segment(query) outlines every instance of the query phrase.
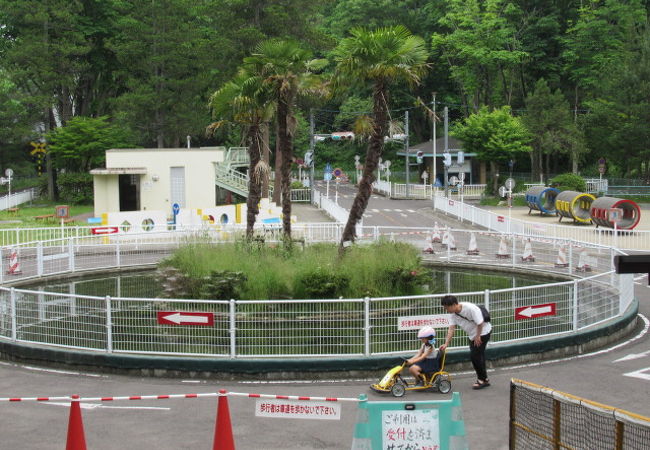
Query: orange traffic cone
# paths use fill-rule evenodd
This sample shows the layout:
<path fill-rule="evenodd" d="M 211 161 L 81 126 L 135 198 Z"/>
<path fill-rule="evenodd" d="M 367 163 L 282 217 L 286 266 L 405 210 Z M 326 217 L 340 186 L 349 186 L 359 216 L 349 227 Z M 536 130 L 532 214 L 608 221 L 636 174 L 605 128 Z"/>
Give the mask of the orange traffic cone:
<path fill-rule="evenodd" d="M 217 415 L 214 439 L 213 450 L 234 450 L 235 448 L 231 422 L 228 404 L 227 392 L 223 389 L 219 391 Z"/>
<path fill-rule="evenodd" d="M 66 450 L 86 450 L 86 445 L 82 419 L 79 402 L 79 396 L 73 394 L 70 408 L 69 425 L 68 423 L 67 437 Z"/>

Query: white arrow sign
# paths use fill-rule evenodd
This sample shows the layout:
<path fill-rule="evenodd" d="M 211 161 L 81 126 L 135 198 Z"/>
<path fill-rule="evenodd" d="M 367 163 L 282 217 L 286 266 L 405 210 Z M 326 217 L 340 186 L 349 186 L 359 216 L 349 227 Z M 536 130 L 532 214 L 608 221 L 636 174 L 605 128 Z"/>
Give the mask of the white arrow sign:
<path fill-rule="evenodd" d="M 214 325 L 214 313 L 208 312 L 184 312 L 160 311 L 157 314 L 157 319 L 159 324 L 176 325 L 191 325 L 210 326 Z"/>
<path fill-rule="evenodd" d="M 527 317 L 531 317 L 534 315 L 540 314 L 549 313 L 553 310 L 551 306 L 544 306 L 542 307 L 528 307 L 517 313 L 519 314 Z"/>
<path fill-rule="evenodd" d="M 185 323 L 206 324 L 208 323 L 208 316 L 196 316 L 184 315 L 181 313 L 175 313 L 170 315 L 164 316 L 164 319 L 168 320 L 177 324 Z"/>
<path fill-rule="evenodd" d="M 635 354 L 629 354 L 625 356 L 614 361 L 613 360 L 614 363 L 619 362 L 637 359 L 645 357 L 649 355 L 650 355 L 650 350 L 641 353 Z"/>

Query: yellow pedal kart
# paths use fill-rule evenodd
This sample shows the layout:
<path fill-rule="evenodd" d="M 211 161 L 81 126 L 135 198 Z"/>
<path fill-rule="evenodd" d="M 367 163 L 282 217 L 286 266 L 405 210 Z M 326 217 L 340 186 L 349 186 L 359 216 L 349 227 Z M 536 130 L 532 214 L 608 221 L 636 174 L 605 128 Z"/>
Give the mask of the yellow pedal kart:
<path fill-rule="evenodd" d="M 451 391 L 451 378 L 449 373 L 444 370 L 446 351 L 439 351 L 438 358 L 438 364 L 439 370 L 432 373 L 423 373 L 423 384 L 410 383 L 402 377 L 402 372 L 406 365 L 409 358 L 402 357 L 403 362 L 390 369 L 379 382 L 369 387 L 376 392 L 383 393 L 390 393 L 395 397 L 403 397 L 407 391 L 424 390 L 431 389 L 439 392 L 445 394 Z"/>

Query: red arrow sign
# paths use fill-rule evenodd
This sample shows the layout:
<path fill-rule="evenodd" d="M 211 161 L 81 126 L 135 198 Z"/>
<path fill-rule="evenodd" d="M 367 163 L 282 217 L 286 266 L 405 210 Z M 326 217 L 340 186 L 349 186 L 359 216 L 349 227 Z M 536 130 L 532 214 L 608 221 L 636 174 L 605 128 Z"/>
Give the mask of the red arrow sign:
<path fill-rule="evenodd" d="M 94 228 L 91 228 L 91 233 L 95 235 L 113 234 L 118 232 L 119 231 L 118 227 L 98 227 Z"/>
<path fill-rule="evenodd" d="M 157 321 L 159 324 L 172 325 L 187 325 L 210 326 L 214 325 L 214 313 L 194 312 L 166 312 L 157 312 Z"/>
<path fill-rule="evenodd" d="M 503 216 L 497 216 L 497 221 L 500 222 L 505 222 L 505 217 Z"/>
<path fill-rule="evenodd" d="M 535 318 L 539 317 L 552 315 L 556 315 L 556 303 L 549 303 L 545 304 L 537 305 L 515 308 L 515 320 L 522 320 Z"/>

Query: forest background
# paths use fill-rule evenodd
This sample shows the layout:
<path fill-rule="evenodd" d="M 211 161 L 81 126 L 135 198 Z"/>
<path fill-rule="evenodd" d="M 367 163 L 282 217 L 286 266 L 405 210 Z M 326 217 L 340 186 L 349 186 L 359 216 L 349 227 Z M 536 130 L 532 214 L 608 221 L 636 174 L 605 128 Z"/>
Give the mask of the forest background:
<path fill-rule="evenodd" d="M 391 90 L 391 118 L 400 121 L 408 109 L 410 145 L 432 139 L 431 112 L 435 92 L 437 114 L 446 106 L 459 134 L 469 118 L 504 111 L 520 119 L 530 134 L 530 151 L 506 154 L 498 161 L 503 168 L 513 156 L 517 171 L 530 173 L 532 180 L 540 173 L 574 172 L 597 177 L 599 159 L 606 158 L 608 176 L 650 180 L 650 33 L 647 0 L 321 0 L 0 0 L 0 168 L 13 167 L 18 178 L 33 176 L 37 172 L 31 142 L 47 142 L 66 133 L 75 146 L 60 146 L 51 156 L 53 170 L 82 173 L 103 164 L 104 149 L 116 147 L 183 147 L 189 135 L 193 146 L 242 146 L 244 133 L 237 126 L 221 127 L 212 134 L 205 130 L 214 121 L 209 106 L 210 96 L 236 74 L 243 60 L 260 43 L 272 38 L 295 40 L 317 58 L 332 60 L 331 53 L 353 27 L 375 28 L 402 25 L 425 41 L 430 52 L 430 70 L 415 89 L 398 85 Z M 351 130 L 358 115 L 372 111 L 371 89 L 358 88 L 340 96 L 298 98 L 294 154 L 301 156 L 309 147 L 309 113 L 313 111 L 316 134 Z M 354 167 L 354 155 L 365 155 L 365 141 L 320 142 L 316 149 L 318 169 L 328 162 L 348 170 Z M 332 61 L 321 73 L 325 80 L 335 69 Z M 387 156 L 402 148 L 402 144 L 388 145 Z M 392 167 L 397 171 L 404 163 L 397 160 Z"/>

